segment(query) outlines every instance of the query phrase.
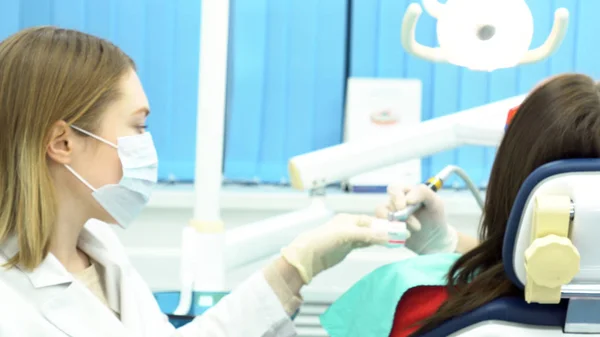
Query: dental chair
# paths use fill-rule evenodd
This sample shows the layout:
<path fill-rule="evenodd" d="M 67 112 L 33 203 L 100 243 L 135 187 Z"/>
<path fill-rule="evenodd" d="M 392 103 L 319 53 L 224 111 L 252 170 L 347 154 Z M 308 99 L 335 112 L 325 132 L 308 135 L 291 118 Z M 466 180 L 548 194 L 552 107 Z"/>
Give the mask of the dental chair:
<path fill-rule="evenodd" d="M 422 337 L 458 336 L 463 337 L 525 336 L 532 337 L 584 336 L 600 336 L 600 194 L 600 159 L 568 159 L 549 163 L 540 167 L 529 176 L 519 190 L 508 221 L 503 247 L 503 260 L 506 274 L 513 283 L 524 291 L 525 296 L 500 298 L 473 311 L 450 320 Z"/>

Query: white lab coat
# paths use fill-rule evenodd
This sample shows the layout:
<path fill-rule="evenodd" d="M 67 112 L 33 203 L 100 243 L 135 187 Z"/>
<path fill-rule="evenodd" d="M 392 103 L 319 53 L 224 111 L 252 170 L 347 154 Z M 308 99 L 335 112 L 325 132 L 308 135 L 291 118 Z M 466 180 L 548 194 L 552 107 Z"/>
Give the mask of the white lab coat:
<path fill-rule="evenodd" d="M 53 255 L 49 254 L 39 267 L 30 273 L 17 268 L 7 269 L 0 267 L 0 337 L 67 337 L 140 337 L 144 336 L 217 337 L 287 337 L 296 335 L 293 325 L 282 306 L 262 275 L 258 273 L 241 285 L 204 314 L 182 328 L 175 330 L 161 311 L 148 286 L 132 266 L 118 237 L 107 224 L 93 220 L 86 224 L 79 241 L 79 248 L 105 268 L 107 296 L 110 308 L 120 312 L 121 321 L 81 283 L 72 276 Z M 12 237 L 0 246 L 0 266 L 4 263 L 18 251 L 16 238 Z"/>

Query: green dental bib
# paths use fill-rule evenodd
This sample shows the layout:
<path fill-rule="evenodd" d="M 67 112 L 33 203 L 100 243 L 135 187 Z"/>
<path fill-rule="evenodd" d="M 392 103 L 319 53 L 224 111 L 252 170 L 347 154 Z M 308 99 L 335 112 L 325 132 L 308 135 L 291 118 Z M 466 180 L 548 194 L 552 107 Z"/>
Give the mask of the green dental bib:
<path fill-rule="evenodd" d="M 461 255 L 454 254 L 439 254 L 423 255 L 410 258 L 378 268 L 360 280 L 338 299 L 330 307 L 321 317 L 321 324 L 330 337 L 388 337 L 391 331 L 397 305 L 404 293 L 415 286 L 440 286 L 446 284 L 446 276 L 450 268 Z"/>

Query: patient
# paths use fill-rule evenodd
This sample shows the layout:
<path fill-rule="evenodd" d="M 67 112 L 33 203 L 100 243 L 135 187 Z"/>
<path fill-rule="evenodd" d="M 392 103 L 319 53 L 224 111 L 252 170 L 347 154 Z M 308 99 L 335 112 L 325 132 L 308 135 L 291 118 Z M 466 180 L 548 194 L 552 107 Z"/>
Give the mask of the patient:
<path fill-rule="evenodd" d="M 578 74 L 564 74 L 547 80 L 534 89 L 517 110 L 500 145 L 492 169 L 480 229 L 480 242 L 455 232 L 446 222 L 441 198 L 423 186 L 409 188 L 389 187 L 392 203 L 377 213 L 383 217 L 388 210 L 404 208 L 407 203 L 424 202 L 425 206 L 408 223 L 419 240 L 417 252 L 421 254 L 456 251 L 464 254 L 453 265 L 448 273 L 446 286 L 414 287 L 405 293 L 398 304 L 391 337 L 417 336 L 433 329 L 445 321 L 454 317 L 473 310 L 499 297 L 509 295 L 522 295 L 522 291 L 512 284 L 505 274 L 502 259 L 502 248 L 505 229 L 513 203 L 520 187 L 529 174 L 543 164 L 557 160 L 572 158 L 600 158 L 600 86 L 587 76 Z"/>

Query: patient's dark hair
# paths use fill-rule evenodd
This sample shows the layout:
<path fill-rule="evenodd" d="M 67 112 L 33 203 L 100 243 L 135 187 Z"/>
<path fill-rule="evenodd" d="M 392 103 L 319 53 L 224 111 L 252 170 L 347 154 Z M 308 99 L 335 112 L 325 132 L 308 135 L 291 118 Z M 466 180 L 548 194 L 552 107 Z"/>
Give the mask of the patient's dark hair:
<path fill-rule="evenodd" d="M 501 296 L 524 294 L 506 276 L 502 259 L 502 248 L 508 217 L 520 187 L 529 174 L 543 164 L 557 160 L 572 158 L 600 158 L 600 86 L 587 76 L 579 74 L 565 74 L 548 79 L 531 92 L 518 109 L 498 149 L 491 173 L 480 229 L 480 245 L 459 258 L 452 267 L 447 276 L 447 289 L 450 297 L 433 316 L 421 322 L 422 326 L 411 336 L 417 336 L 433 329 L 445 321 L 454 317 L 473 310 Z"/>

